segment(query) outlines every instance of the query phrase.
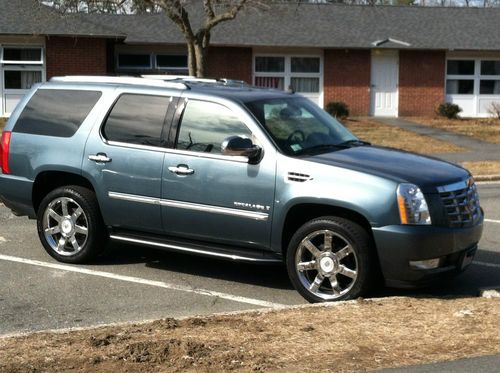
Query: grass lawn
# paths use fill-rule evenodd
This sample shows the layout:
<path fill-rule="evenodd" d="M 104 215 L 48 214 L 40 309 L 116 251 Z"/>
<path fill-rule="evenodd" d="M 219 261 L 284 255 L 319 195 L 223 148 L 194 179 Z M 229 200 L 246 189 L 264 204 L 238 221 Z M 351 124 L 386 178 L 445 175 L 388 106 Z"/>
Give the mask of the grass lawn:
<path fill-rule="evenodd" d="M 368 141 L 375 145 L 390 147 L 423 154 L 464 152 L 466 150 L 455 145 L 426 136 L 417 134 L 413 132 L 383 124 L 373 121 L 368 118 L 344 119 L 343 124 L 352 132 L 361 139 Z"/>
<path fill-rule="evenodd" d="M 462 166 L 469 170 L 473 175 L 500 175 L 500 160 L 495 161 L 486 161 L 466 162 L 462 162 Z"/>
<path fill-rule="evenodd" d="M 490 118 L 479 118 L 457 119 L 449 119 L 437 117 L 433 118 L 411 117 L 407 119 L 416 123 L 427 125 L 437 128 L 446 130 L 461 134 L 492 143 L 500 144 L 500 119 Z"/>

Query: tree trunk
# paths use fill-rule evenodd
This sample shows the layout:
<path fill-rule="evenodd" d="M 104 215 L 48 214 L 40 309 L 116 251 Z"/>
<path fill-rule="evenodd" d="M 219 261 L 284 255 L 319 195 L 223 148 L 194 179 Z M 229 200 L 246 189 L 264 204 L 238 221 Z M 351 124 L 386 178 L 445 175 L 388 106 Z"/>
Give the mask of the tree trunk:
<path fill-rule="evenodd" d="M 197 72 L 197 66 L 195 48 L 195 44 L 194 40 L 188 40 L 187 44 L 188 50 L 188 65 L 189 75 L 192 76 L 196 76 Z"/>
<path fill-rule="evenodd" d="M 202 78 L 206 77 L 207 63 L 208 47 L 205 47 L 196 43 L 194 49 L 195 47 L 196 63 L 196 77 L 201 78 Z"/>

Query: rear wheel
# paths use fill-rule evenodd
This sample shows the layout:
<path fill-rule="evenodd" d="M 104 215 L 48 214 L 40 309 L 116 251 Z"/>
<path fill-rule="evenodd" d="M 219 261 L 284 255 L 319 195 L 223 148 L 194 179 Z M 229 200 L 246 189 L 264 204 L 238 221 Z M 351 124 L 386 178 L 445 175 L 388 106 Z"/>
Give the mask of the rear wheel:
<path fill-rule="evenodd" d="M 37 227 L 40 240 L 46 251 L 58 261 L 72 263 L 81 263 L 88 262 L 103 251 L 106 245 L 106 233 L 95 194 L 91 190 L 78 186 L 65 186 L 52 191 L 42 200 L 38 212 Z"/>
<path fill-rule="evenodd" d="M 310 302 L 317 302 L 354 299 L 366 293 L 373 283 L 374 263 L 370 237 L 364 228 L 353 222 L 346 219 L 335 217 L 323 217 L 309 221 L 305 224 L 295 233 L 290 242 L 287 253 L 287 270 L 292 283 L 299 293 Z"/>

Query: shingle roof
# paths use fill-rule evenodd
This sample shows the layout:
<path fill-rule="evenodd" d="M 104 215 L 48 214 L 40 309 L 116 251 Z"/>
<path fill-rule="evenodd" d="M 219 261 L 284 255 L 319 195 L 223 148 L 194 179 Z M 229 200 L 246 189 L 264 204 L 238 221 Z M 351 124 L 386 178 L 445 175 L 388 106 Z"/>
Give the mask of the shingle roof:
<path fill-rule="evenodd" d="M 234 20 L 220 25 L 212 32 L 212 45 L 290 47 L 345 48 L 374 48 L 480 50 L 500 50 L 500 8 L 429 7 L 379 6 L 352 6 L 332 4 L 272 5 L 268 10 L 247 9 Z M 175 25 L 164 14 L 127 15 L 85 14 L 62 16 L 44 7 L 43 16 L 26 14 L 26 4 L 32 7 L 30 0 L 0 0 L 0 34 L 94 35 L 112 37 L 125 37 L 125 42 L 132 44 L 184 44 L 184 38 Z M 190 15 L 194 23 L 201 22 L 201 7 L 192 9 Z M 46 16 L 51 21 L 45 22 Z"/>
<path fill-rule="evenodd" d="M 0 0 L 0 34 L 9 35 L 51 35 L 74 36 L 115 37 L 126 37 L 121 32 L 114 28 L 109 28 L 102 24 L 97 24 L 89 22 L 83 16 L 74 14 L 70 15 L 63 15 L 55 11 L 32 0 Z"/>

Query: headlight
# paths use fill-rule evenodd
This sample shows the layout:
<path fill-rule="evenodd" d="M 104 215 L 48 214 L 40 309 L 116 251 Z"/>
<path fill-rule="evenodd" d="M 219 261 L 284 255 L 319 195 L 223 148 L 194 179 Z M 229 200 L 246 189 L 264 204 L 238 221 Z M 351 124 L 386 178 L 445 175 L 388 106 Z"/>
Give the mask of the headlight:
<path fill-rule="evenodd" d="M 431 225 L 431 218 L 429 212 L 427 203 L 423 194 L 419 188 L 413 184 L 403 183 L 398 186 L 397 193 L 397 198 L 400 216 L 401 224 Z"/>

